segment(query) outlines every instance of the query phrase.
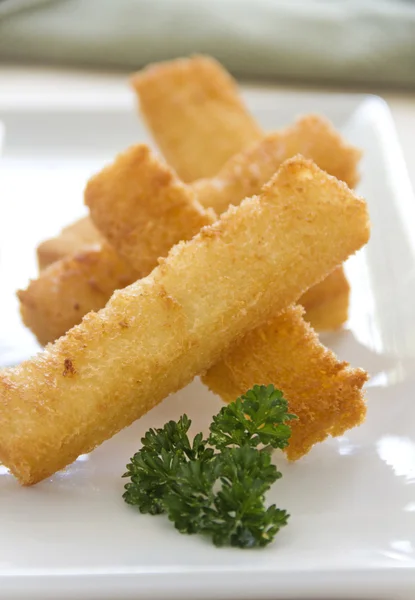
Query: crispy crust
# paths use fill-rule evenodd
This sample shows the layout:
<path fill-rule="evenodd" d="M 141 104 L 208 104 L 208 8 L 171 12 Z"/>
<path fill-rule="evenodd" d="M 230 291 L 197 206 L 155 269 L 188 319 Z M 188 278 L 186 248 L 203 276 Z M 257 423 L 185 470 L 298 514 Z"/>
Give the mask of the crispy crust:
<path fill-rule="evenodd" d="M 244 150 L 230 158 L 214 178 L 197 180 L 193 185 L 200 203 L 207 207 L 211 207 L 219 214 L 226 210 L 230 204 L 237 205 L 245 198 L 258 193 L 262 186 L 272 177 L 283 161 L 298 154 L 311 159 L 323 170 L 343 181 L 352 189 L 359 180 L 357 168 L 361 153 L 358 149 L 347 144 L 333 127 L 330 122 L 319 116 L 309 115 L 299 119 L 290 127 L 267 135 Z"/>
<path fill-rule="evenodd" d="M 73 461 L 81 453 L 88 452 L 139 417 L 170 393 L 184 386 L 197 374 L 211 367 L 234 341 L 287 307 L 307 289 L 368 240 L 369 229 L 366 205 L 343 185 L 320 170 L 309 161 L 298 158 L 286 162 L 259 196 L 246 200 L 237 208 L 231 208 L 213 225 L 205 228 L 189 242 L 179 244 L 172 249 L 167 259 L 146 278 L 114 294 L 103 311 L 88 314 L 81 323 L 35 358 L 0 374 L 0 460 L 25 484 L 33 484 Z"/>
<path fill-rule="evenodd" d="M 94 224 L 127 262 L 138 271 L 147 275 L 156 266 L 158 257 L 165 257 L 172 246 L 182 240 L 188 240 L 204 226 L 212 223 L 215 219 L 213 213 L 207 211 L 197 202 L 191 189 L 180 181 L 176 175 L 167 165 L 162 163 L 145 145 L 137 145 L 119 155 L 113 163 L 104 169 L 89 181 L 85 191 L 85 202 L 89 208 Z"/>
<path fill-rule="evenodd" d="M 297 460 L 309 451 L 313 445 L 332 435 L 342 435 L 345 431 L 362 423 L 366 413 L 366 407 L 361 389 L 368 377 L 364 370 L 351 368 L 344 362 L 339 362 L 333 353 L 321 344 L 312 328 L 302 319 L 302 307 L 294 307 L 248 334 L 231 348 L 223 358 L 202 377 L 205 384 L 225 401 L 230 402 L 256 384 L 273 384 L 283 391 L 291 410 L 299 419 L 291 423 L 292 436 L 286 452 L 289 460 Z"/>
<path fill-rule="evenodd" d="M 189 59 L 182 59 L 151 65 L 133 76 L 131 82 L 139 100 L 141 113 L 166 160 L 173 167 L 184 182 L 190 182 L 198 178 L 216 175 L 219 170 L 230 157 L 262 136 L 261 130 L 241 100 L 236 83 L 223 67 L 213 59 L 201 56 L 196 56 Z"/>

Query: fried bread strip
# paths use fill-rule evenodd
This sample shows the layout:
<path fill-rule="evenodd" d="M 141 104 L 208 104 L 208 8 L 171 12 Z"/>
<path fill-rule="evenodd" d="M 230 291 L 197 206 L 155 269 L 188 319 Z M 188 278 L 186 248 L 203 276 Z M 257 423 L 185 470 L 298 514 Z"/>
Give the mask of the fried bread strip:
<path fill-rule="evenodd" d="M 334 354 L 320 343 L 314 331 L 302 318 L 303 309 L 297 306 L 289 309 L 272 320 L 247 334 L 243 339 L 236 342 L 223 358 L 202 377 L 203 382 L 226 402 L 232 401 L 254 385 L 274 383 L 282 391 L 289 402 L 289 409 L 300 418 L 291 423 L 292 435 L 286 452 L 289 460 L 296 460 L 308 452 L 314 444 L 322 441 L 331 435 L 341 435 L 348 429 L 360 424 L 365 417 L 366 407 L 361 389 L 368 376 L 362 369 L 350 368 L 347 363 L 338 361 Z"/>
<path fill-rule="evenodd" d="M 214 176 L 230 157 L 248 145 L 262 137 L 262 131 L 241 100 L 236 83 L 225 69 L 212 58 L 197 56 L 189 59 L 181 59 L 151 65 L 133 76 L 131 81 L 139 99 L 141 113 L 149 128 L 153 137 L 168 163 L 172 166 L 183 181 L 190 182 L 198 178 Z"/>
<path fill-rule="evenodd" d="M 156 266 L 158 257 L 165 257 L 173 245 L 183 240 L 188 240 L 204 226 L 213 223 L 216 217 L 214 212 L 205 210 L 197 201 L 192 189 L 181 182 L 174 172 L 157 158 L 146 145 L 138 145 L 130 148 L 118 156 L 114 162 L 89 180 L 85 190 L 85 202 L 88 206 L 94 223 L 125 260 L 139 271 L 146 275 Z"/>
<path fill-rule="evenodd" d="M 234 341 L 287 307 L 305 291 L 367 241 L 369 233 L 366 205 L 335 179 L 328 176 L 309 161 L 297 158 L 286 162 L 259 196 L 246 200 L 237 208 L 231 208 L 214 224 L 205 228 L 189 242 L 175 245 L 166 260 L 147 277 L 116 293 L 101 312 L 88 314 L 81 323 L 35 358 L 0 374 L 0 459 L 23 484 L 33 484 L 67 465 L 82 453 L 88 452 L 142 415 L 169 394 L 183 387 L 197 374 L 211 367 Z"/>

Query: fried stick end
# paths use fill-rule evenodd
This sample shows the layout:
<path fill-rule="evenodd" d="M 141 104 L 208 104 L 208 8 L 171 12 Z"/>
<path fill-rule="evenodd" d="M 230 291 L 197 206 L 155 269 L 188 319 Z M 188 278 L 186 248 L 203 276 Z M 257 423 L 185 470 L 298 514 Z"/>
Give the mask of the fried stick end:
<path fill-rule="evenodd" d="M 214 212 L 205 209 L 198 203 L 191 188 L 182 183 L 173 170 L 155 155 L 147 146 L 142 144 L 131 147 L 117 157 L 114 162 L 90 179 L 85 190 L 85 203 L 89 208 L 93 222 L 101 233 L 129 264 L 146 276 L 156 266 L 158 257 L 165 257 L 172 246 L 180 241 L 189 239 L 204 226 L 215 220 Z"/>
<path fill-rule="evenodd" d="M 241 340 L 230 348 L 223 358 L 202 377 L 203 382 L 226 402 L 230 402 L 256 384 L 272 383 L 283 392 L 289 403 L 289 409 L 298 416 L 298 420 L 291 422 L 292 436 L 286 452 L 289 460 L 297 460 L 309 452 L 314 445 L 330 436 L 338 436 L 362 423 L 367 412 L 362 389 L 368 377 L 366 372 L 358 368 L 352 368 L 346 363 L 338 360 L 333 352 L 323 346 L 312 328 L 303 320 L 303 308 L 298 306 L 289 309 L 260 327 L 250 332 Z"/>
<path fill-rule="evenodd" d="M 174 60 L 149 66 L 132 76 L 131 83 L 138 97 L 142 115 L 167 162 L 174 168 L 183 181 L 190 182 L 198 178 L 214 176 L 231 156 L 262 136 L 261 130 L 242 102 L 235 82 L 226 70 L 214 59 L 203 56 L 195 56 L 190 58 Z"/>

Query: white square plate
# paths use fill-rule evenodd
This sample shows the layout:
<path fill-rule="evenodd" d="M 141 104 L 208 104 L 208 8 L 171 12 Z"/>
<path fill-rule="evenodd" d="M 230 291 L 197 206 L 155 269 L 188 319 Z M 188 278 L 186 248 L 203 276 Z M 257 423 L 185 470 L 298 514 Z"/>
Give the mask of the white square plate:
<path fill-rule="evenodd" d="M 413 599 L 415 577 L 415 204 L 388 107 L 377 97 L 316 94 L 263 93 L 252 91 L 245 93 L 249 106 L 268 130 L 290 122 L 297 114 L 315 111 L 327 115 L 351 142 L 363 148 L 361 194 L 368 199 L 373 227 L 370 245 L 347 265 L 353 291 L 350 325 L 341 333 L 325 336 L 324 341 L 354 365 L 366 368 L 372 376 L 367 388 L 368 414 L 366 423 L 346 436 L 321 444 L 300 462 L 288 465 L 281 454 L 275 457 L 285 476 L 269 498 L 292 514 L 290 522 L 271 547 L 258 551 L 218 549 L 198 537 L 179 535 L 165 518 L 142 516 L 124 504 L 122 472 L 145 430 L 186 412 L 194 421 L 194 430 L 206 430 L 212 414 L 218 410 L 221 402 L 196 382 L 166 400 L 143 419 L 51 479 L 29 489 L 21 489 L 4 468 L 0 473 L 0 599 L 32 599 L 197 599 L 370 598 Z M 7 132 L 0 169 L 0 272 L 1 292 L 0 361 L 3 366 L 27 357 L 38 348 L 20 323 L 13 291 L 35 274 L 34 249 L 37 243 L 83 213 L 82 189 L 87 177 L 131 142 L 147 139 L 129 102 L 95 103 L 73 105 L 0 107 L 0 116 Z"/>

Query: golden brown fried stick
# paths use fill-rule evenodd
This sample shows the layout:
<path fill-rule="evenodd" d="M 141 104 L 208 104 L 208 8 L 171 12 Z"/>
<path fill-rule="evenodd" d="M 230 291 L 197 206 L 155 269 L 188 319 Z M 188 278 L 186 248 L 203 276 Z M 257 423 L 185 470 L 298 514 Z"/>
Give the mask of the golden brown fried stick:
<path fill-rule="evenodd" d="M 23 321 L 33 332 L 42 345 L 55 340 L 81 321 L 83 316 L 92 310 L 98 310 L 104 306 L 115 289 L 119 289 L 149 274 L 156 265 L 159 256 L 166 256 L 170 248 L 179 241 L 189 239 L 204 226 L 214 221 L 213 213 L 204 210 L 194 198 L 193 192 L 181 182 L 170 168 L 155 157 L 145 145 L 131 148 L 116 158 L 115 162 L 89 181 L 85 194 L 92 207 L 97 203 L 101 202 L 100 223 L 111 224 L 113 234 L 119 236 L 126 251 L 120 253 L 107 244 L 101 248 L 87 249 L 76 256 L 69 256 L 55 263 L 41 273 L 36 280 L 31 281 L 27 289 L 18 293 Z M 107 238 L 111 240 L 113 236 L 109 231 Z M 130 261 L 122 260 L 125 255 Z"/>
<path fill-rule="evenodd" d="M 37 254 L 39 270 L 42 270 L 51 264 L 67 256 L 73 255 L 83 250 L 88 246 L 102 244 L 103 239 L 93 224 L 89 217 L 85 217 L 66 227 L 55 237 L 42 242 L 37 249 Z"/>
<path fill-rule="evenodd" d="M 31 281 L 27 289 L 18 291 L 22 320 L 31 330 L 42 345 L 55 340 L 81 321 L 82 317 L 92 310 L 98 310 L 104 306 L 116 289 L 121 289 L 142 277 L 107 244 L 94 248 L 90 248 L 73 256 L 69 256 L 52 264 L 43 271 L 37 279 Z"/>
<path fill-rule="evenodd" d="M 214 209 L 218 215 L 226 210 L 230 204 L 236 205 L 246 197 L 256 194 L 277 170 L 283 161 L 298 154 L 311 159 L 323 170 L 343 181 L 352 189 L 358 181 L 357 165 L 362 153 L 356 148 L 347 144 L 333 127 L 330 122 L 320 116 L 308 115 L 297 120 L 293 125 L 282 130 L 268 134 L 258 141 L 229 159 L 215 177 L 202 179 L 194 182 L 193 187 L 201 204 Z"/>
<path fill-rule="evenodd" d="M 130 79 L 139 99 L 141 113 L 166 160 L 176 171 L 183 181 L 190 182 L 201 177 L 207 177 L 215 175 L 227 160 L 233 155 L 262 136 L 261 130 L 242 102 L 235 82 L 225 69 L 213 59 L 201 56 L 196 56 L 189 59 L 181 59 L 152 65 L 137 73 Z"/>
<path fill-rule="evenodd" d="M 130 148 L 118 156 L 114 162 L 89 180 L 85 190 L 85 202 L 88 206 L 94 223 L 125 260 L 139 271 L 147 275 L 156 266 L 158 257 L 165 257 L 172 246 L 182 240 L 188 240 L 204 226 L 215 221 L 215 213 L 206 210 L 196 201 L 194 193 L 189 186 L 184 185 L 173 171 L 159 160 L 146 145 L 138 145 Z"/>
<path fill-rule="evenodd" d="M 203 382 L 226 402 L 232 401 L 254 385 L 274 383 L 282 391 L 289 402 L 289 408 L 300 420 L 291 422 L 292 434 L 286 453 L 289 459 L 296 460 L 308 452 L 315 443 L 323 441 L 330 435 L 339 435 L 362 422 L 365 416 L 366 408 L 362 393 L 362 387 L 368 376 L 363 370 L 350 368 L 347 363 L 339 362 L 333 353 L 321 344 L 312 328 L 302 319 L 302 307 L 292 307 L 264 325 L 250 332 L 241 340 L 235 343 L 222 359 L 202 377 Z"/>
<path fill-rule="evenodd" d="M 246 200 L 237 208 L 231 208 L 213 225 L 205 228 L 189 242 L 176 245 L 165 261 L 146 278 L 116 293 L 102 311 L 88 314 L 82 322 L 39 355 L 17 367 L 0 372 L 0 459 L 23 484 L 33 484 L 73 461 L 78 455 L 89 451 L 146 412 L 170 393 L 184 386 L 197 374 L 211 367 L 231 343 L 292 303 L 304 291 L 367 241 L 369 233 L 366 205 L 344 186 L 321 171 L 309 161 L 298 158 L 286 162 L 259 196 Z"/>

